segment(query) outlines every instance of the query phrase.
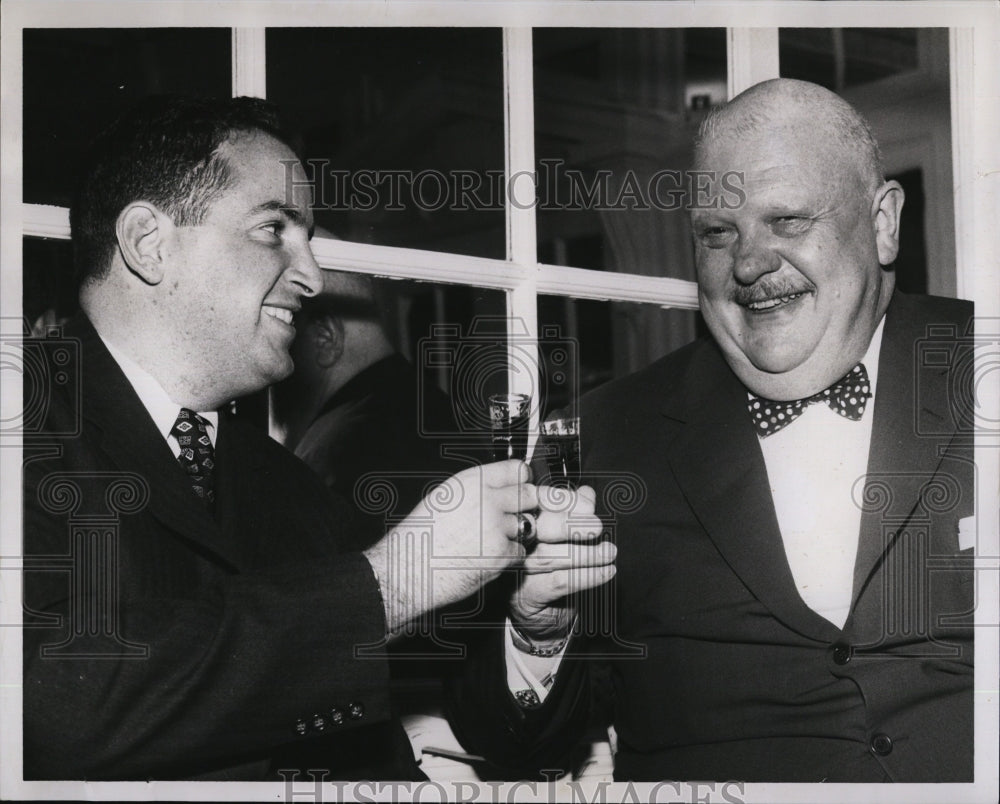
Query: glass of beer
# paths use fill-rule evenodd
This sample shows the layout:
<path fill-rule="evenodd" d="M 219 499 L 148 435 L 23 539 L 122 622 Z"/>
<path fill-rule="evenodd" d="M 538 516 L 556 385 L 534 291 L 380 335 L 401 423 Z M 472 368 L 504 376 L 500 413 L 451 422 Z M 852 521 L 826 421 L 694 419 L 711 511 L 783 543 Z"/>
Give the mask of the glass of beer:
<path fill-rule="evenodd" d="M 543 437 L 543 449 L 549 472 L 548 484 L 558 486 L 576 489 L 581 479 L 580 442 L 580 423 L 578 417 L 560 416 L 556 418 L 550 418 L 541 425 L 540 432 Z"/>
<path fill-rule="evenodd" d="M 513 459 L 526 460 L 528 444 L 531 397 L 526 394 L 501 394 L 489 396 L 489 400 L 493 461 Z"/>

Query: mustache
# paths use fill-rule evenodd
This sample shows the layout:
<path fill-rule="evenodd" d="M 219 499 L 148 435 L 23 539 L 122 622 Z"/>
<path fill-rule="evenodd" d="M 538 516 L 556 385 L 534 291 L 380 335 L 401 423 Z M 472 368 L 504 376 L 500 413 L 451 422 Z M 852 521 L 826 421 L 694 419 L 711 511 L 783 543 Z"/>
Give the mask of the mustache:
<path fill-rule="evenodd" d="M 730 294 L 732 301 L 743 306 L 753 303 L 779 298 L 796 294 L 812 292 L 815 288 L 810 282 L 796 282 L 785 279 L 779 279 L 764 277 L 750 285 L 734 285 Z"/>

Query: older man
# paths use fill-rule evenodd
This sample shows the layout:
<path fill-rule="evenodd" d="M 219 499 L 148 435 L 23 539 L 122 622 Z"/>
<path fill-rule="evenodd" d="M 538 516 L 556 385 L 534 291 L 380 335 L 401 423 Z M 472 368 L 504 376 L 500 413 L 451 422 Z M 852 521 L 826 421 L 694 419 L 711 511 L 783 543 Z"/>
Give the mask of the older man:
<path fill-rule="evenodd" d="M 139 104 L 97 141 L 71 214 L 83 313 L 65 329 L 77 349 L 49 350 L 49 377 L 79 375 L 81 384 L 57 383 L 48 393 L 44 434 L 26 443 L 25 504 L 24 775 L 31 779 L 264 779 L 283 769 L 321 769 L 328 778 L 411 778 L 417 775 L 409 745 L 391 714 L 384 646 L 431 608 L 462 599 L 525 554 L 516 537 L 521 515 L 540 504 L 522 463 L 511 461 L 468 470 L 450 478 L 457 504 L 442 512 L 429 497 L 403 522 L 364 552 L 349 552 L 351 522 L 344 509 L 305 466 L 262 433 L 219 412 L 229 401 L 288 376 L 296 310 L 321 287 L 321 274 L 309 248 L 313 220 L 301 166 L 272 108 L 258 99 L 159 99 Z M 537 518 L 538 534 L 566 539 L 566 515 L 543 510 Z M 589 499 L 580 498 L 581 531 L 598 527 Z"/>
<path fill-rule="evenodd" d="M 751 781 L 971 781 L 973 764 L 972 536 L 966 523 L 974 510 L 967 377 L 952 369 L 970 330 L 971 303 L 903 295 L 893 289 L 903 189 L 883 176 L 876 142 L 858 112 L 830 91 L 801 81 L 773 80 L 753 87 L 707 117 L 696 144 L 696 166 L 727 182 L 742 177 L 743 204 L 696 205 L 691 215 L 701 307 L 711 335 L 618 382 L 608 384 L 582 401 L 584 471 L 607 477 L 624 471 L 642 478 L 645 505 L 614 516 L 618 561 L 612 644 L 638 649 L 609 664 L 618 742 L 615 773 L 618 779 L 737 779 Z M 519 707 L 514 696 L 494 696 L 482 710 L 491 726 L 461 723 L 465 741 L 511 771 L 556 766 L 570 731 L 581 723 L 588 662 L 566 657 L 556 671 L 556 683 L 540 707 Z M 477 682 L 492 675 L 490 687 L 530 685 L 544 667 L 501 669 L 497 656 L 480 664 Z M 513 626 L 528 635 L 536 627 L 553 645 L 566 634 L 551 631 L 556 610 L 513 606 Z M 455 693 L 459 705 L 475 698 L 468 686 Z M 517 742 L 506 741 L 496 721 L 504 721 Z"/>

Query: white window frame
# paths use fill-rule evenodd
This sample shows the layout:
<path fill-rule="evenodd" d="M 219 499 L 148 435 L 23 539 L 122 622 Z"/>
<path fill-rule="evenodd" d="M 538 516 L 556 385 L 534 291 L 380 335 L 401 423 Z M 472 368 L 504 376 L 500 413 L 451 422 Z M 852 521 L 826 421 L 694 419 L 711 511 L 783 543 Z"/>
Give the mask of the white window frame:
<path fill-rule="evenodd" d="M 137 27 L 192 24 L 233 28 L 234 92 L 261 95 L 265 89 L 264 28 L 279 26 L 470 26 L 503 28 L 507 170 L 533 170 L 531 27 L 726 27 L 730 92 L 776 73 L 778 26 L 851 27 L 896 25 L 950 28 L 951 119 L 955 206 L 956 294 L 976 300 L 979 323 L 989 328 L 977 366 L 977 401 L 988 416 L 1000 409 L 1000 378 L 995 370 L 1000 331 L 1000 170 L 996 134 L 1000 127 L 1000 30 L 994 2 L 661 3 L 657 2 L 516 3 L 376 2 L 371 3 L 99 2 L 56 3 L 43 0 L 3 0 L 0 54 L 0 122 L 3 192 L 0 196 L 0 309 L 4 321 L 20 325 L 22 237 L 69 238 L 67 209 L 23 204 L 21 76 L 22 30 L 27 27 Z M 315 249 L 321 266 L 384 276 L 497 288 L 508 292 L 508 310 L 535 331 L 537 294 L 615 301 L 631 301 L 689 309 L 697 307 L 694 285 L 677 280 L 545 265 L 537 262 L 534 210 L 513 209 L 507 217 L 507 260 L 485 260 L 450 254 L 318 240 Z M 996 542 L 1000 519 L 995 480 L 1000 474 L 1000 450 L 990 431 L 977 442 L 977 516 L 983 551 L 976 580 L 978 637 L 976 641 L 976 775 L 978 796 L 966 785 L 940 787 L 954 799 L 996 800 L 996 604 L 1000 579 Z M 0 732 L 0 752 L 9 757 L 20 756 L 20 632 L 14 627 L 3 632 L 2 676 L 7 689 L 0 702 L 6 728 Z M 4 513 L 4 554 L 0 569 L 17 570 L 21 504 L 19 443 L 4 441 L 0 508 Z M 17 571 L 4 573 L 0 622 L 19 620 L 20 580 Z M 21 382 L 5 371 L 2 395 L 4 412 L 20 410 Z M 17 771 L 8 769 L 6 790 L 13 798 L 45 796 L 43 786 L 14 781 Z M 202 798 L 205 787 L 195 782 L 170 788 L 180 798 Z M 774 800 L 775 787 L 747 785 L 748 800 Z M 141 797 L 149 792 L 145 784 L 116 783 L 115 788 Z M 901 800 L 913 790 L 879 791 L 879 795 Z M 241 786 L 235 794 L 247 801 L 262 796 Z M 843 800 L 844 789 L 833 789 L 824 800 Z"/>
<path fill-rule="evenodd" d="M 378 276 L 498 289 L 507 292 L 508 336 L 518 336 L 517 350 L 523 361 L 526 343 L 537 337 L 537 297 L 542 294 L 603 301 L 648 303 L 665 308 L 698 309 L 697 290 L 693 282 L 671 278 L 549 265 L 538 261 L 533 183 L 523 180 L 517 184 L 516 204 L 506 195 L 506 259 L 473 258 L 459 254 L 353 243 L 318 237 L 313 240 L 317 260 L 322 268 L 359 272 Z M 974 177 L 983 146 L 972 137 L 981 116 L 974 101 L 983 70 L 974 62 L 975 28 L 950 28 L 952 144 L 955 199 L 957 293 L 972 299 L 977 282 L 974 252 L 968 245 L 973 239 L 977 201 Z M 535 171 L 532 30 L 540 24 L 557 25 L 543 16 L 538 20 L 526 19 L 531 25 L 503 28 L 505 163 L 507 176 L 530 175 Z M 778 76 L 778 27 L 727 27 L 728 92 L 731 97 L 756 82 Z M 266 31 L 270 21 L 260 27 L 232 27 L 232 94 L 266 97 Z M 22 235 L 55 238 L 69 238 L 68 212 L 65 208 L 22 204 Z M 612 24 L 623 27 L 666 27 L 677 22 L 619 7 Z M 536 377 L 529 376 L 511 364 L 509 387 L 514 391 L 527 391 L 538 387 L 536 354 Z M 388 19 L 380 24 L 428 25 L 428 20 Z M 822 27 L 846 24 L 842 20 L 817 19 L 808 23 Z M 712 23 L 693 16 L 684 27 Z"/>
<path fill-rule="evenodd" d="M 652 303 L 664 308 L 698 309 L 697 292 L 694 282 L 664 277 L 592 270 L 543 264 L 537 260 L 536 220 L 531 181 L 517 183 L 517 205 L 506 197 L 506 260 L 468 257 L 458 254 L 353 243 L 318 237 L 313 240 L 317 260 L 322 268 L 360 272 L 379 276 L 499 289 L 506 292 L 510 335 L 519 335 L 519 354 L 524 357 L 524 336 L 537 337 L 537 296 L 546 294 L 605 301 Z M 969 296 L 972 283 L 966 236 L 973 224 L 971 182 L 962 182 L 969 174 L 971 121 L 974 116 L 973 95 L 972 29 L 951 29 L 953 147 L 956 194 L 956 233 L 959 295 Z M 530 175 L 535 171 L 532 27 L 503 27 L 505 162 L 507 176 Z M 756 82 L 778 76 L 778 28 L 727 28 L 728 92 L 731 97 Z M 266 96 L 266 27 L 232 28 L 232 90 L 234 95 Z M 65 208 L 23 204 L 23 235 L 53 238 L 69 238 L 68 212 Z M 537 386 L 537 379 L 512 370 L 508 378 L 512 390 L 525 391 Z M 631 24 L 618 16 L 615 25 Z"/>

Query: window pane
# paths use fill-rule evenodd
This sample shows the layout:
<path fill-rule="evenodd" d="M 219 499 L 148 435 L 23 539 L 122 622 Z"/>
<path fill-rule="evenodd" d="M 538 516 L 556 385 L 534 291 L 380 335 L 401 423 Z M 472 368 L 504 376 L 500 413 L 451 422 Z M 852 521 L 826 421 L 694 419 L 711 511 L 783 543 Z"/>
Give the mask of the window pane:
<path fill-rule="evenodd" d="M 693 135 L 707 108 L 725 100 L 727 71 L 725 29 L 537 29 L 534 33 L 535 148 L 539 174 L 538 245 L 542 261 L 605 270 L 690 279 L 695 278 L 684 201 Z"/>
<path fill-rule="evenodd" d="M 24 99 L 24 202 L 68 206 L 76 169 L 87 143 L 136 99 L 152 94 L 181 93 L 227 97 L 231 92 L 231 33 L 229 28 L 148 28 L 140 29 L 28 29 L 23 32 Z"/>
<path fill-rule="evenodd" d="M 543 334 L 541 351 L 543 358 L 542 372 L 544 396 L 541 409 L 543 416 L 558 408 L 571 407 L 580 396 L 610 380 L 633 373 L 672 351 L 692 341 L 705 330 L 699 313 L 693 310 L 663 309 L 653 305 L 627 302 L 606 302 L 574 299 L 552 296 L 540 296 L 538 306 L 539 329 Z"/>
<path fill-rule="evenodd" d="M 504 259 L 506 246 L 503 188 L 504 150 L 502 86 L 502 37 L 500 29 L 280 29 L 267 30 L 268 97 L 277 102 L 301 129 L 317 189 L 316 221 L 346 240 Z"/>
<path fill-rule="evenodd" d="M 918 65 L 917 30 L 904 28 L 890 29 L 840 29 L 820 28 L 806 29 L 784 28 L 779 31 L 779 55 L 782 75 L 814 82 L 836 91 L 917 69 Z"/>
<path fill-rule="evenodd" d="M 47 239 L 30 237 L 23 239 L 23 300 L 22 313 L 29 326 L 37 325 L 44 332 L 44 325 L 60 323 L 78 310 L 77 293 L 73 275 L 71 242 L 65 240 Z"/>
<path fill-rule="evenodd" d="M 894 265 L 897 287 L 903 291 L 953 295 L 956 291 L 951 153 L 949 52 L 947 28 L 898 29 L 790 29 L 779 30 L 780 72 L 783 77 L 814 81 L 842 95 L 868 119 L 881 149 L 886 177 L 900 182 L 906 197 L 900 231 L 900 250 Z"/>
<path fill-rule="evenodd" d="M 926 234 L 924 226 L 926 202 L 923 183 L 923 171 L 919 168 L 913 168 L 888 176 L 900 183 L 905 192 L 905 216 L 907 225 L 900 227 L 900 241 L 899 254 L 894 265 L 896 276 L 896 286 L 900 291 L 908 293 L 928 293 L 927 255 L 925 242 Z"/>

